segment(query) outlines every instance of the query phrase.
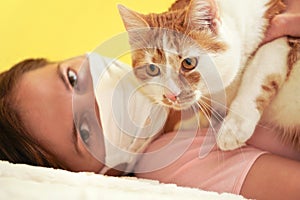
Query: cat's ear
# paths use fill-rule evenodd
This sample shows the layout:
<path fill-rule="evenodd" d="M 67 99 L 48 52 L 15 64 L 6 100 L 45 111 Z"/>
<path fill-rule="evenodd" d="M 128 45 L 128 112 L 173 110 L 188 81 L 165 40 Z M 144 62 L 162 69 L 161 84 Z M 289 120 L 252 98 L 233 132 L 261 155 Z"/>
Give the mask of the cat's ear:
<path fill-rule="evenodd" d="M 141 28 L 147 28 L 149 27 L 148 23 L 144 20 L 142 15 L 136 12 L 129 9 L 122 5 L 118 5 L 119 12 L 122 18 L 124 24 L 127 31 L 136 29 Z"/>
<path fill-rule="evenodd" d="M 219 13 L 217 5 L 215 1 L 216 0 L 191 0 L 190 5 L 189 3 L 188 9 L 186 15 L 186 23 L 193 28 L 204 28 L 208 27 L 209 28 L 214 32 L 216 33 L 220 19 L 219 18 Z"/>

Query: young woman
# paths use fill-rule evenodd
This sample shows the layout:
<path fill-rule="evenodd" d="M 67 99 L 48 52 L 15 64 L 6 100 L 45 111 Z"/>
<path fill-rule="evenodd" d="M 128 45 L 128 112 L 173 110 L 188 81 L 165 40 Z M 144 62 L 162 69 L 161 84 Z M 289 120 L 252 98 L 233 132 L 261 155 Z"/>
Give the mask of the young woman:
<path fill-rule="evenodd" d="M 0 75 L 1 94 L 0 129 L 0 158 L 15 163 L 27 163 L 27 164 L 61 168 L 73 171 L 89 171 L 97 173 L 105 166 L 91 155 L 85 147 L 83 142 L 74 131 L 73 123 L 72 102 L 73 87 L 77 80 L 76 73 L 86 56 L 81 56 L 58 63 L 52 63 L 42 59 L 23 61 Z M 193 187 L 220 192 L 231 192 L 241 194 L 249 198 L 295 199 L 299 198 L 300 163 L 291 159 L 280 157 L 249 146 L 242 149 L 229 152 L 223 152 L 215 150 L 204 159 L 199 159 L 198 154 L 203 135 L 202 131 L 195 138 L 192 143 L 178 159 L 159 169 L 148 170 L 143 173 L 137 173 L 138 177 L 157 179 L 163 182 L 171 182 L 179 185 Z M 171 132 L 163 135 L 150 144 L 145 154 L 152 151 L 171 141 L 175 134 Z M 161 156 L 142 158 L 137 166 L 136 172 L 143 171 L 143 168 L 167 158 L 162 152 Z M 179 141 L 170 147 L 174 150 L 178 144 L 185 141 Z M 108 175 L 118 175 L 113 171 L 107 171 Z M 268 133 L 272 139 L 272 133 Z M 294 156 L 288 153 L 286 155 Z"/>
<path fill-rule="evenodd" d="M 30 59 L 19 63 L 0 75 L 0 159 L 16 163 L 24 163 L 32 165 L 60 168 L 72 171 L 88 171 L 98 173 L 106 166 L 95 158 L 87 149 L 75 130 L 73 121 L 72 102 L 73 88 L 76 83 L 78 70 L 86 56 L 80 56 L 60 62 L 50 62 L 44 59 Z M 222 152 L 215 150 L 203 159 L 199 159 L 198 154 L 204 131 L 198 133 L 193 142 L 180 157 L 165 166 L 147 171 L 143 169 L 157 162 L 168 159 L 168 154 L 152 157 L 142 157 L 136 167 L 136 176 L 145 178 L 156 179 L 162 182 L 175 183 L 182 186 L 197 187 L 202 189 L 220 192 L 230 192 L 240 194 L 248 198 L 257 199 L 300 199 L 300 192 L 300 163 L 294 160 L 299 158 L 299 154 L 289 149 L 285 145 L 282 151 L 282 144 L 274 139 L 274 133 L 259 127 L 250 145 L 242 149 L 229 152 Z M 151 143 L 145 153 L 153 152 L 166 144 L 175 136 L 172 131 L 161 136 Z M 295 24 L 294 17 L 299 17 L 292 10 L 293 18 L 284 18 L 284 22 L 293 28 Z M 282 157 L 274 154 L 268 153 L 253 146 L 268 147 L 264 149 L 284 155 Z M 105 173 L 109 175 L 116 175 L 121 174 L 112 169 Z M 171 145 L 171 150 L 176 150 L 177 145 L 185 141 L 180 141 Z M 295 33 L 289 32 L 279 34 L 293 34 L 299 37 L 299 29 Z M 260 144 L 260 141 L 269 141 L 270 145 Z M 276 34 L 267 38 L 269 40 L 280 36 Z M 274 32 L 278 31 L 275 24 Z M 267 138 L 261 139 L 261 134 Z"/>

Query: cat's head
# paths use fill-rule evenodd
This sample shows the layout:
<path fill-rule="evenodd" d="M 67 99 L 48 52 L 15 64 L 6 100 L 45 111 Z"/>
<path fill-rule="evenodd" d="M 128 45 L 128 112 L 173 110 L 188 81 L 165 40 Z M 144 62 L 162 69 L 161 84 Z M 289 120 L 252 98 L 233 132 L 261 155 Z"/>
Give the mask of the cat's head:
<path fill-rule="evenodd" d="M 128 32 L 130 45 L 132 49 L 132 63 L 136 77 L 145 83 L 145 90 L 152 99 L 161 104 L 176 109 L 185 109 L 196 103 L 202 96 L 210 93 L 207 83 L 201 69 L 205 68 L 209 71 L 208 67 L 216 67 L 208 65 L 213 65 L 214 61 L 208 61 L 210 55 L 214 56 L 219 55 L 226 51 L 227 47 L 225 43 L 218 37 L 218 22 L 217 8 L 212 5 L 210 0 L 191 0 L 189 4 L 180 9 L 176 8 L 166 12 L 158 14 L 152 14 L 144 15 L 128 9 L 123 6 L 119 6 L 119 10 L 126 28 Z M 215 72 L 220 73 L 218 68 Z"/>

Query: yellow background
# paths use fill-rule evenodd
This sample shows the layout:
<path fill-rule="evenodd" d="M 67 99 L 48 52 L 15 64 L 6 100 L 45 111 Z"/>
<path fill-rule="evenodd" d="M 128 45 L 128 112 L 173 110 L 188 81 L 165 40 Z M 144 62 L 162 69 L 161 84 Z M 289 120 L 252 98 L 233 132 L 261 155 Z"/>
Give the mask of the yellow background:
<path fill-rule="evenodd" d="M 122 4 L 133 10 L 144 13 L 165 11 L 175 0 L 71 0 L 1 0 L 0 6 L 0 70 L 6 69 L 10 67 L 14 64 L 26 58 L 31 58 L 44 57 L 54 61 L 63 59 L 82 54 L 88 51 L 91 51 L 104 41 L 115 35 L 125 31 L 117 9 L 117 4 Z"/>

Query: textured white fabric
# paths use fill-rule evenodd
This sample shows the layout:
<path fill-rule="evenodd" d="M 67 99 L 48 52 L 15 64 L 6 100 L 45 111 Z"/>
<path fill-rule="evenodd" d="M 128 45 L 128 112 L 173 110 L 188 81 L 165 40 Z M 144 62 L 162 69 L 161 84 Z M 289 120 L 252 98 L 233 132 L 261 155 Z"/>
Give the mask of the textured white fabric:
<path fill-rule="evenodd" d="M 124 200 L 128 199 L 133 200 L 147 199 L 151 200 L 155 199 L 164 200 L 195 200 L 203 199 L 208 200 L 240 200 L 245 198 L 240 196 L 229 194 L 219 194 L 212 192 L 208 192 L 197 189 L 179 187 L 173 184 L 161 184 L 157 181 L 154 181 L 129 177 L 111 177 L 98 174 L 88 173 L 85 172 L 77 173 L 61 170 L 57 170 L 49 168 L 37 167 L 21 164 L 12 164 L 5 161 L 0 161 L 0 199 L 19 200 L 47 200 L 59 199 L 86 200 L 103 200 L 107 199 L 111 200 L 120 199 Z"/>

